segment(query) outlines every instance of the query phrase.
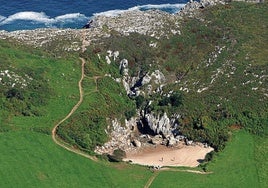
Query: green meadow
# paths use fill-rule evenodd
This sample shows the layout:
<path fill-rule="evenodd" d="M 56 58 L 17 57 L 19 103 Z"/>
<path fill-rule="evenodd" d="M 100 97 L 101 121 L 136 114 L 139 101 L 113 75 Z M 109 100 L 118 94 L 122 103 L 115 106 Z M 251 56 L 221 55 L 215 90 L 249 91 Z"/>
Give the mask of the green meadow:
<path fill-rule="evenodd" d="M 65 150 L 53 142 L 50 135 L 47 135 L 30 131 L 12 131 L 0 134 L 0 148 L 1 152 L 0 159 L 0 187 L 109 187 L 143 187 L 149 179 L 154 174 L 145 167 L 121 163 L 115 164 L 103 161 L 95 162 Z M 235 132 L 223 152 L 217 154 L 209 165 L 207 170 L 213 173 L 205 175 L 186 172 L 165 171 L 161 171 L 152 183 L 150 187 L 254 187 L 258 187 L 263 188 L 267 187 L 267 171 L 268 165 L 267 160 L 267 139 L 263 138 L 255 137 L 244 131 Z"/>
<path fill-rule="evenodd" d="M 267 172 L 268 164 L 266 159 L 268 155 L 267 150 L 267 139 L 263 138 L 259 138 L 255 137 L 244 131 L 234 133 L 231 140 L 223 151 L 217 154 L 210 164 L 208 166 L 208 171 L 212 172 L 212 174 L 204 175 L 181 172 L 161 172 L 157 177 L 153 183 L 151 187 L 191 187 L 195 188 L 208 187 L 223 187 L 238 188 L 243 187 L 248 188 L 252 187 L 256 188 L 261 187 L 267 187 Z"/>
<path fill-rule="evenodd" d="M 151 172 L 142 167 L 135 166 L 131 166 L 124 164 L 112 165 L 108 163 L 104 162 L 97 163 L 73 153 L 70 152 L 58 146 L 52 141 L 51 136 L 27 131 L 13 131 L 15 132 L 1 133 L 0 136 L 0 146 L 1 150 L 0 161 L 0 187 L 142 187 L 150 176 Z"/>

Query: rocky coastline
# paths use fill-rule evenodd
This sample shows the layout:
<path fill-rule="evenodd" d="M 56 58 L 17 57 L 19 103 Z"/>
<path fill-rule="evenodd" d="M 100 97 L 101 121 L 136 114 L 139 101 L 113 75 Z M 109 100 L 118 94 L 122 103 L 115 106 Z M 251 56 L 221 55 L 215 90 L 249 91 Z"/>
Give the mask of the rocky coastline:
<path fill-rule="evenodd" d="M 170 14 L 162 11 L 156 10 L 141 11 L 137 10 L 124 12 L 116 16 L 109 17 L 102 15 L 96 16 L 93 20 L 88 29 L 65 29 L 42 28 L 33 30 L 22 30 L 10 32 L 4 31 L 5 30 L 0 31 L 0 39 L 14 39 L 26 44 L 31 45 L 37 48 L 39 47 L 50 46 L 53 42 L 59 38 L 65 41 L 68 41 L 65 46 L 61 47 L 62 50 L 71 51 L 79 51 L 80 44 L 76 43 L 81 42 L 81 34 L 84 33 L 86 40 L 91 43 L 98 42 L 102 38 L 106 38 L 111 36 L 111 32 L 117 32 L 122 35 L 128 35 L 131 33 L 137 33 L 153 37 L 157 39 L 164 37 L 168 37 L 172 35 L 180 34 L 180 22 L 177 20 L 182 20 L 185 15 L 191 17 L 197 14 L 197 10 L 220 3 L 224 3 L 223 1 L 217 0 L 201 0 L 200 2 L 194 1 L 189 1 L 181 11 L 175 14 Z"/>
<path fill-rule="evenodd" d="M 81 41 L 82 43 L 81 36 L 82 34 L 88 42 L 88 45 L 92 43 L 98 43 L 102 39 L 110 37 L 112 33 L 116 32 L 122 35 L 128 35 L 131 33 L 137 33 L 153 37 L 159 39 L 162 37 L 168 37 L 172 35 L 180 34 L 180 21 L 182 21 L 184 17 L 195 17 L 202 21 L 202 16 L 199 15 L 203 8 L 220 4 L 224 4 L 228 1 L 220 0 L 201 0 L 200 2 L 190 0 L 177 14 L 171 14 L 157 10 L 142 11 L 138 10 L 127 11 L 115 16 L 110 17 L 102 15 L 96 16 L 90 23 L 90 27 L 87 29 L 63 29 L 43 28 L 32 30 L 22 30 L 10 32 L 2 30 L 0 32 L 0 39 L 9 39 L 16 40 L 22 43 L 30 45 L 37 48 L 44 47 L 51 47 L 54 41 L 60 39 L 66 42 L 64 46 L 55 46 L 65 51 L 80 51 Z M 258 3 L 263 1 L 262 0 L 253 0 L 245 2 L 248 2 Z"/>

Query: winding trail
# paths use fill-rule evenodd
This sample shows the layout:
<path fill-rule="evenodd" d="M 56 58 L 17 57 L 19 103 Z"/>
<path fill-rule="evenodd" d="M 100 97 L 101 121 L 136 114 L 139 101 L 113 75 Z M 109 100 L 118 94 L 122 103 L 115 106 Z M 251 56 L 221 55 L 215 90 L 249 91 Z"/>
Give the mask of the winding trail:
<path fill-rule="evenodd" d="M 65 121 L 74 113 L 83 101 L 83 93 L 82 82 L 85 76 L 84 71 L 84 67 L 86 62 L 85 59 L 81 58 L 79 59 L 82 61 L 81 70 L 81 77 L 78 83 L 79 90 L 80 96 L 80 98 L 78 102 L 77 103 L 66 116 L 53 127 L 52 132 L 52 138 L 55 143 L 60 146 L 66 149 L 67 150 L 77 154 L 95 161 L 97 161 L 97 158 L 87 154 L 79 150 L 74 148 L 71 146 L 67 146 L 68 144 L 63 142 L 61 139 L 60 142 L 58 137 L 57 139 L 56 131 L 59 125 L 63 123 Z"/>
<path fill-rule="evenodd" d="M 70 145 L 59 138 L 56 133 L 57 129 L 61 123 L 62 124 L 65 121 L 76 111 L 83 101 L 84 94 L 82 86 L 82 82 L 85 77 L 84 68 L 86 63 L 85 59 L 80 57 L 81 63 L 82 61 L 81 68 L 81 77 L 78 83 L 79 90 L 80 96 L 79 100 L 67 115 L 53 127 L 52 132 L 52 139 L 56 144 L 65 149 L 69 151 L 97 162 L 98 161 L 96 157 L 90 155 L 85 153 L 78 149 L 76 149 Z M 175 169 L 166 167 L 154 172 L 153 175 L 149 178 L 144 187 L 145 188 L 149 188 L 154 180 L 158 176 L 161 171 L 169 171 L 184 172 L 200 174 L 210 174 L 213 172 L 205 172 L 194 170 L 187 170 Z M 86 46 L 89 46 L 90 42 L 87 42 L 86 39 L 85 32 L 83 32 L 82 35 L 82 52 L 86 51 Z M 97 80 L 102 76 L 94 76 L 93 78 L 94 80 L 96 85 L 95 92 L 99 90 L 98 89 Z"/>

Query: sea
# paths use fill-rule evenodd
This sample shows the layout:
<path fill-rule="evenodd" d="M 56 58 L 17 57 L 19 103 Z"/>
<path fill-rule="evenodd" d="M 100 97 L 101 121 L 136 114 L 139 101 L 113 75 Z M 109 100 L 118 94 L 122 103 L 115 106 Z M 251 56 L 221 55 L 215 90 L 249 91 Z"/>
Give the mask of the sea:
<path fill-rule="evenodd" d="M 153 9 L 158 9 L 173 14 L 181 10 L 181 9 L 189 0 L 0 0 L 0 30 L 12 31 L 19 30 L 30 30 L 38 28 L 81 28 L 90 20 L 99 15 L 115 16 L 125 11 L 138 10 L 143 11 Z"/>

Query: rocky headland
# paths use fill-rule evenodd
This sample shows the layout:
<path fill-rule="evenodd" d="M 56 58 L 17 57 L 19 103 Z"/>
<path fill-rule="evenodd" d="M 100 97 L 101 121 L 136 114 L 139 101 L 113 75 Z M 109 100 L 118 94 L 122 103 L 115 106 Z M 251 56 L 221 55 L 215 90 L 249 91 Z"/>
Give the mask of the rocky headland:
<path fill-rule="evenodd" d="M 197 15 L 198 11 L 205 7 L 211 6 L 220 3 L 224 4 L 224 1 L 216 0 L 201 0 L 201 2 L 193 1 L 188 2 L 182 10 L 176 14 L 170 14 L 162 11 L 156 10 L 141 11 L 137 10 L 124 12 L 116 16 L 111 16 L 99 15 L 94 18 L 90 26 L 86 31 L 83 29 L 48 29 L 44 28 L 32 30 L 22 30 L 10 32 L 4 31 L 0 31 L 0 39 L 14 39 L 24 43 L 38 47 L 49 46 L 56 40 L 70 41 L 66 45 L 61 47 L 64 50 L 71 51 L 69 50 L 78 51 L 80 45 L 76 43 L 81 40 L 82 32 L 88 42 L 98 42 L 102 38 L 107 38 L 111 36 L 111 32 L 117 32 L 123 35 L 128 35 L 131 33 L 137 33 L 157 38 L 166 37 L 170 35 L 180 34 L 180 24 L 179 20 L 186 16 L 193 17 L 191 16 Z"/>
<path fill-rule="evenodd" d="M 48 48 L 60 51 L 75 52 L 82 51 L 81 46 L 84 46 L 83 52 L 89 46 L 98 44 L 109 37 L 114 34 L 127 36 L 133 33 L 137 33 L 151 37 L 160 42 L 162 38 L 168 38 L 172 36 L 181 34 L 180 28 L 181 24 L 185 17 L 197 18 L 201 22 L 207 23 L 201 13 L 204 8 L 218 4 L 224 4 L 227 2 L 220 0 L 201 0 L 200 2 L 194 1 L 188 2 L 182 10 L 176 14 L 169 14 L 158 10 L 140 11 L 128 11 L 112 17 L 100 16 L 95 17 L 89 29 L 42 29 L 8 32 L 4 31 L 0 31 L 0 38 L 8 40 L 16 40 L 24 44 L 30 45 L 36 48 Z M 116 119 L 109 119 L 110 124 L 106 131 L 109 136 L 110 140 L 102 146 L 97 146 L 95 152 L 99 154 L 112 153 L 114 150 L 119 149 L 126 151 L 138 150 L 138 148 L 162 145 L 175 148 L 181 145 L 197 145 L 204 148 L 209 146 L 205 143 L 194 143 L 194 142 L 178 132 L 178 119 L 182 116 L 179 114 L 156 113 L 142 110 L 143 111 L 137 111 L 136 115 L 122 124 Z M 105 57 L 98 57 L 106 60 L 107 64 L 110 64 L 112 60 L 119 61 L 118 71 L 122 73 L 122 77 L 113 79 L 123 85 L 128 96 L 132 97 L 136 97 L 140 95 L 163 94 L 162 89 L 165 85 L 167 81 L 166 77 L 162 71 L 157 69 L 142 75 L 130 76 L 129 71 L 128 60 L 123 58 L 119 59 L 120 52 L 110 48 Z M 226 46 L 217 46 L 212 54 L 209 62 L 213 62 Z M 210 85 L 197 88 L 195 88 L 196 92 L 200 93 L 208 89 Z M 186 83 L 181 90 L 187 92 L 190 90 Z M 157 42 L 152 42 L 149 47 L 154 49 L 157 45 Z M 225 64 L 231 71 L 235 69 L 231 64 Z M 212 79 L 210 83 L 211 85 L 217 77 L 217 73 Z M 172 96 L 173 92 L 171 89 L 166 97 Z M 265 79 L 268 75 L 261 75 L 257 77 Z M 150 106 L 150 100 L 147 105 Z M 218 74 L 221 74 L 219 69 Z M 106 76 L 112 76 L 107 74 Z M 145 129 L 150 131 L 144 131 Z"/>

